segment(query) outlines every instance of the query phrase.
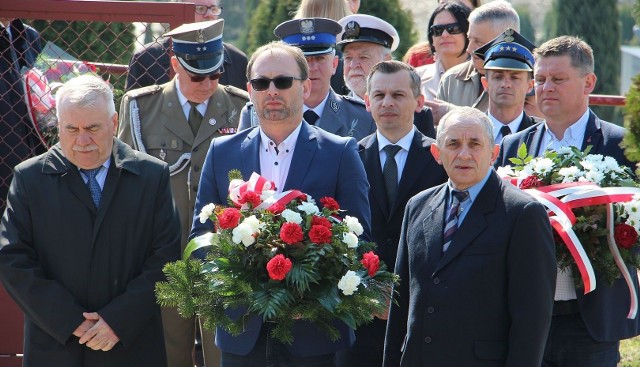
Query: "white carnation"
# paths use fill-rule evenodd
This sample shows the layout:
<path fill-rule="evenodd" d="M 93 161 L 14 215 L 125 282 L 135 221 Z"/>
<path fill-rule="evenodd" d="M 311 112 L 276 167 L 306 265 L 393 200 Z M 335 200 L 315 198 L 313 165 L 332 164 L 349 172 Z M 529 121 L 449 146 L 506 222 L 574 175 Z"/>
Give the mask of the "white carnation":
<path fill-rule="evenodd" d="M 282 213 L 281 216 L 288 222 L 299 224 L 301 224 L 303 220 L 301 216 L 298 212 L 293 211 L 289 209 L 285 209 Z"/>
<path fill-rule="evenodd" d="M 563 155 L 573 154 L 572 153 L 571 147 L 567 146 L 563 146 L 556 149 L 555 150 L 558 154 Z"/>
<path fill-rule="evenodd" d="M 357 248 L 358 246 L 358 237 L 354 234 L 349 232 L 343 234 L 343 242 L 350 248 Z"/>
<path fill-rule="evenodd" d="M 253 232 L 254 233 L 258 233 L 262 226 L 262 223 L 257 219 L 258 218 L 254 215 L 251 216 L 246 218 L 241 222 L 248 225 L 250 225 L 249 226 Z"/>
<path fill-rule="evenodd" d="M 243 221 L 244 222 L 240 224 L 235 228 L 233 229 L 232 234 L 232 241 L 237 244 L 243 243 L 246 247 L 251 245 L 255 242 L 255 238 L 252 234 L 256 233 L 252 230 L 251 226 Z"/>
<path fill-rule="evenodd" d="M 500 177 L 510 177 L 515 176 L 515 172 L 513 170 L 510 165 L 505 165 L 507 166 L 499 167 L 498 166 L 497 173 L 499 176 Z"/>
<path fill-rule="evenodd" d="M 304 212 L 308 215 L 312 215 L 318 213 L 319 213 L 319 209 L 314 203 L 309 201 L 306 201 L 302 203 L 296 208 Z"/>
<path fill-rule="evenodd" d="M 208 219 L 212 216 L 215 209 L 215 204 L 211 203 L 204 206 L 199 214 L 199 220 L 203 225 L 206 221 Z"/>
<path fill-rule="evenodd" d="M 347 273 L 342 277 L 338 283 L 338 287 L 346 296 L 353 295 L 357 288 L 361 282 L 361 278 L 353 271 L 347 271 Z"/>
<path fill-rule="evenodd" d="M 361 225 L 356 217 L 346 216 L 344 219 L 344 221 L 351 232 L 355 233 L 358 236 L 362 235 L 364 230 L 363 229 L 362 225 Z"/>
<path fill-rule="evenodd" d="M 552 160 L 548 158 L 542 158 L 538 160 L 533 164 L 533 171 L 537 173 L 544 174 L 549 172 L 553 169 L 554 165 L 553 160 Z"/>
<path fill-rule="evenodd" d="M 582 176 L 583 174 L 578 167 L 574 166 L 570 166 L 572 167 L 567 167 L 561 168 L 558 172 L 559 175 L 563 177 L 563 182 L 575 182 L 578 178 Z"/>

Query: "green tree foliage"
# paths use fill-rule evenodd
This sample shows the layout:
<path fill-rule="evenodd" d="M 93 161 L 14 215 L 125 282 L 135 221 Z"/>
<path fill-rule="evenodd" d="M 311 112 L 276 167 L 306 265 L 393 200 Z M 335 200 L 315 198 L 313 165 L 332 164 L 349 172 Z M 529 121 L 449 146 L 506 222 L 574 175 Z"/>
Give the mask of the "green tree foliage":
<path fill-rule="evenodd" d="M 555 14 L 555 26 L 552 30 L 552 36 L 568 35 L 579 36 L 593 48 L 595 61 L 595 73 L 598 79 L 594 92 L 596 94 L 619 94 L 620 58 L 620 28 L 617 5 L 615 1 L 607 0 L 592 0 L 588 2 L 581 0 L 554 0 L 552 10 Z M 604 120 L 612 120 L 616 112 L 611 107 L 593 109 Z"/>
<path fill-rule="evenodd" d="M 249 54 L 253 52 L 256 48 L 277 38 L 273 34 L 273 30 L 278 24 L 291 18 L 295 12 L 300 0 L 260 0 L 256 8 L 255 4 L 257 0 L 246 0 L 247 12 L 253 15 L 249 23 L 247 32 L 246 43 L 242 42 L 239 43 L 244 46 L 246 44 L 245 51 Z M 403 55 L 409 47 L 414 44 L 417 38 L 416 34 L 413 28 L 413 21 L 410 12 L 406 11 L 401 8 L 399 0 L 378 0 L 374 1 L 363 1 L 358 13 L 373 15 L 386 20 L 396 28 L 400 36 L 400 45 L 395 55 Z"/>
<path fill-rule="evenodd" d="M 531 18 L 531 14 L 528 6 L 516 6 L 515 8 L 520 18 L 520 34 L 533 43 L 537 45 L 536 40 L 535 29 L 532 23 Z"/>
<path fill-rule="evenodd" d="M 624 125 L 627 130 L 627 133 L 624 138 L 623 144 L 627 158 L 635 162 L 640 162 L 640 75 L 637 75 L 634 79 L 626 98 Z M 633 14 L 637 23 L 640 22 L 640 0 L 636 0 Z M 640 177 L 640 169 L 635 172 Z"/>
<path fill-rule="evenodd" d="M 416 41 L 417 35 L 414 29 L 412 16 L 410 12 L 402 9 L 399 0 L 367 0 L 361 2 L 359 13 L 372 15 L 385 20 L 395 27 L 400 37 L 400 44 L 398 48 L 395 52 L 395 58 L 400 59 L 406 52 Z M 424 29 L 420 31 L 426 32 L 426 27 L 428 19 L 427 18 L 422 26 Z"/>

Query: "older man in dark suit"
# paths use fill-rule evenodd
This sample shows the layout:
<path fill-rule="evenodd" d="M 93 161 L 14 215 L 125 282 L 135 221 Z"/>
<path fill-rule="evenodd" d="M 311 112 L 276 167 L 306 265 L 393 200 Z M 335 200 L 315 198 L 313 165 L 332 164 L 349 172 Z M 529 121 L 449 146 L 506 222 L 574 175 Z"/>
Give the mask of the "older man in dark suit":
<path fill-rule="evenodd" d="M 10 189 L 6 209 L 0 225 L 0 278 L 8 291 L 25 313 L 25 366 L 166 366 L 160 309 L 155 300 L 154 289 L 156 282 L 163 279 L 162 269 L 165 264 L 178 258 L 180 245 L 180 222 L 171 194 L 168 165 L 155 158 L 135 151 L 114 137 L 118 124 L 111 89 L 102 79 L 92 76 L 81 76 L 66 83 L 56 94 L 57 113 L 60 124 L 59 143 L 44 154 L 17 165 Z"/>
<path fill-rule="evenodd" d="M 447 177 L 445 171 L 435 160 L 430 151 L 430 145 L 436 141 L 419 132 L 413 124 L 414 112 L 422 109 L 424 98 L 420 90 L 420 78 L 413 67 L 399 61 L 383 61 L 372 68 L 368 78 L 365 102 L 376 122 L 377 132 L 361 140 L 359 144 L 359 153 L 365 167 L 370 185 L 369 197 L 372 221 L 372 239 L 377 245 L 377 252 L 389 268 L 393 269 L 395 263 L 404 209 L 408 199 L 422 190 L 445 183 Z M 356 341 L 348 353 L 348 366 L 381 366 L 382 364 L 387 315 L 380 315 L 372 323 L 360 326 L 356 331 Z"/>
<path fill-rule="evenodd" d="M 545 341 L 551 319 L 555 278 L 555 254 L 550 223 L 544 207 L 528 195 L 500 179 L 491 166 L 498 153 L 498 146 L 493 144 L 492 124 L 482 112 L 470 107 L 460 107 L 446 114 L 438 127 L 437 140 L 431 147 L 432 154 L 449 175 L 448 183 L 425 191 L 411 198 L 406 206 L 395 270 L 402 280 L 398 289 L 398 304 L 391 306 L 386 337 L 384 366 L 446 366 L 485 367 L 489 366 L 540 367 Z"/>
<path fill-rule="evenodd" d="M 369 187 L 363 165 L 357 155 L 355 139 L 334 135 L 303 121 L 303 102 L 310 92 L 309 68 L 301 49 L 279 42 L 274 42 L 257 49 L 248 63 L 249 92 L 260 121 L 259 126 L 245 130 L 233 136 L 217 138 L 213 140 L 206 157 L 201 176 L 191 238 L 213 230 L 213 222 L 201 223 L 198 215 L 205 204 L 227 204 L 229 170 L 238 169 L 246 179 L 255 172 L 274 182 L 278 192 L 294 189 L 299 189 L 316 200 L 326 196 L 335 198 L 347 214 L 358 218 L 364 229 L 366 238 L 370 238 L 370 216 L 367 192 Z M 222 351 L 222 366 L 262 367 L 268 365 L 334 367 L 334 353 L 350 346 L 354 338 L 353 330 L 341 322 L 334 322 L 340 333 L 340 340 L 333 341 L 314 325 L 304 321 L 294 322 L 293 345 L 282 345 L 271 336 L 272 325 L 257 317 L 246 319 L 244 332 L 235 337 L 219 328 L 216 332 L 216 343 Z"/>
<path fill-rule="evenodd" d="M 591 146 L 590 152 L 613 157 L 619 164 L 634 167 L 626 158 L 620 145 L 624 134 L 623 128 L 601 120 L 588 108 L 588 99 L 595 86 L 594 61 L 592 48 L 583 41 L 574 37 L 563 36 L 548 41 L 535 50 L 536 61 L 534 76 L 539 108 L 545 116 L 545 122 L 506 138 L 503 142 L 496 166 L 509 165 L 508 158 L 516 156 L 518 148 L 522 143 L 526 144 L 529 154 L 539 156 L 549 149 L 553 150 L 567 146 L 574 146 L 584 150 Z M 553 320 L 546 348 L 543 366 L 615 367 L 619 359 L 619 341 L 640 334 L 640 317 L 626 319 L 630 303 L 628 287 L 623 279 L 617 279 L 612 286 L 600 281 L 595 290 L 585 295 L 583 289 L 575 289 L 572 271 L 558 271 Z M 637 277 L 632 277 L 636 293 L 639 293 Z M 637 269 L 629 268 L 632 275 Z"/>

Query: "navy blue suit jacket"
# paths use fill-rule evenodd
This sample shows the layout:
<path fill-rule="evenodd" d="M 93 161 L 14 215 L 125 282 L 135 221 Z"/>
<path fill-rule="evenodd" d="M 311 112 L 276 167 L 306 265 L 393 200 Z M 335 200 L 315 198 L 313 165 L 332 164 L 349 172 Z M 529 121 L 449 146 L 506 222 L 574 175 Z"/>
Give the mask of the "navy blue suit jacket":
<path fill-rule="evenodd" d="M 335 198 L 348 215 L 357 217 L 363 226 L 365 232 L 364 237 L 370 239 L 370 215 L 368 199 L 369 187 L 363 165 L 358 156 L 354 139 L 340 137 L 326 132 L 303 121 L 299 134 L 287 179 L 283 190 L 298 189 L 311 196 L 319 203 L 319 199 L 326 196 Z M 198 215 L 204 205 L 211 203 L 226 205 L 229 185 L 228 172 L 233 169 L 239 169 L 245 179 L 249 178 L 252 172 L 260 173 L 259 155 L 260 137 L 259 128 L 251 128 L 234 135 L 217 138 L 212 141 L 203 166 L 196 202 L 191 238 L 213 230 L 212 222 L 200 223 Z M 339 329 L 341 336 L 337 342 L 332 342 L 324 332 L 307 322 L 301 321 L 295 323 L 293 332 L 294 342 L 289 348 L 292 354 L 298 356 L 311 356 L 332 353 L 350 346 L 354 340 L 354 332 L 346 324 L 337 321 L 333 324 Z M 259 317 L 252 317 L 246 324 L 245 331 L 236 338 L 220 329 L 216 330 L 216 343 L 222 351 L 245 356 L 254 348 L 263 323 Z"/>
<path fill-rule="evenodd" d="M 544 207 L 529 196 L 511 185 L 505 183 L 493 172 L 470 208 L 446 252 L 442 253 L 448 186 L 444 184 L 422 192 L 409 200 L 405 210 L 395 270 L 401 279 L 397 292 L 398 303 L 391 306 L 385 343 L 384 367 L 454 366 L 477 367 L 499 366 L 540 367 L 551 318 L 556 275 L 556 266 L 551 227 Z"/>
<path fill-rule="evenodd" d="M 623 279 L 618 279 L 611 287 L 596 274 L 597 280 L 597 289 L 584 296 L 583 288 L 576 290 L 580 313 L 591 336 L 598 341 L 615 341 L 632 337 L 640 334 L 640 315 L 632 320 L 626 319 L 630 303 L 629 292 L 626 284 Z M 625 132 L 623 128 L 600 119 L 591 111 L 590 113 L 581 150 L 585 150 L 587 146 L 592 145 L 591 153 L 614 157 L 618 163 L 629 167 L 634 171 L 635 165 L 624 156 L 624 152 L 620 145 Z M 532 155 L 541 154 L 545 148 L 540 146 L 545 132 L 545 124 L 539 124 L 519 133 L 507 136 L 502 142 L 500 154 L 496 162 L 496 167 L 510 164 L 508 158 L 516 156 L 518 147 L 524 142 Z M 638 278 L 633 276 L 636 291 L 639 295 Z M 636 270 L 630 267 L 629 270 L 631 274 L 635 274 Z"/>

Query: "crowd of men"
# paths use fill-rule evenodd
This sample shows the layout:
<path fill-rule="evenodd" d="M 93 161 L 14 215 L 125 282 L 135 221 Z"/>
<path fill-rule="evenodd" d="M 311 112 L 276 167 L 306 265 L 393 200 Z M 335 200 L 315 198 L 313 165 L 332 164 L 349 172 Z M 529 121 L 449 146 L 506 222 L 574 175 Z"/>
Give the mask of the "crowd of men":
<path fill-rule="evenodd" d="M 83 76 L 68 81 L 56 94 L 60 142 L 46 152 L 15 165 L 0 227 L 0 280 L 25 313 L 25 366 L 122 366 L 193 366 L 194 341 L 200 333 L 206 366 L 458 366 L 605 367 L 618 365 L 620 340 L 640 335 L 640 320 L 627 318 L 630 292 L 622 279 L 587 294 L 575 286 L 573 272 L 557 268 L 552 229 L 544 206 L 497 175 L 493 168 L 508 164 L 523 143 L 534 156 L 569 146 L 613 157 L 619 164 L 634 168 L 620 146 L 625 129 L 601 120 L 589 109 L 588 98 L 596 83 L 592 48 L 579 38 L 564 35 L 537 46 L 519 34 L 519 16 L 508 2 L 496 0 L 476 8 L 469 15 L 468 60 L 443 74 L 434 100 L 425 101 L 420 76 L 412 66 L 392 59 L 400 40 L 392 24 L 371 15 L 353 14 L 337 21 L 325 18 L 304 18 L 285 21 L 272 30 L 280 40 L 261 46 L 249 57 L 223 40 L 222 6 L 214 0 L 196 0 L 196 22 L 179 26 L 132 56 L 126 92 L 117 114 L 112 92 L 99 77 Z M 336 320 L 340 338 L 333 341 L 312 323 L 295 321 L 293 344 L 282 344 L 272 337 L 273 325 L 257 317 L 247 319 L 244 331 L 235 336 L 219 328 L 214 332 L 202 329 L 197 318 L 183 319 L 175 309 L 158 307 L 154 298 L 154 283 L 162 279 L 163 264 L 177 259 L 189 240 L 213 230 L 213 222 L 200 222 L 198 214 L 205 204 L 227 204 L 228 172 L 235 168 L 248 178 L 254 171 L 275 183 L 278 192 L 297 188 L 315 198 L 334 197 L 347 214 L 359 218 L 365 237 L 376 243 L 380 258 L 401 277 L 388 313 L 355 330 Z M 341 55 L 347 96 L 330 88 Z M 17 39 L 19 28 L 3 24 L 2 41 Z M 446 36 L 454 27 L 444 27 L 436 37 Z M 527 100 L 534 99 L 536 108 L 527 113 Z"/>

